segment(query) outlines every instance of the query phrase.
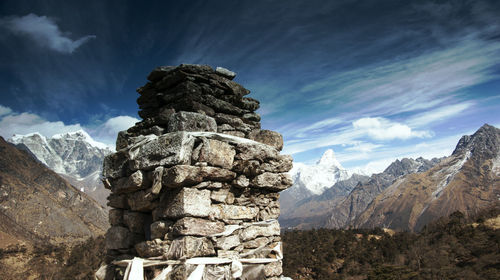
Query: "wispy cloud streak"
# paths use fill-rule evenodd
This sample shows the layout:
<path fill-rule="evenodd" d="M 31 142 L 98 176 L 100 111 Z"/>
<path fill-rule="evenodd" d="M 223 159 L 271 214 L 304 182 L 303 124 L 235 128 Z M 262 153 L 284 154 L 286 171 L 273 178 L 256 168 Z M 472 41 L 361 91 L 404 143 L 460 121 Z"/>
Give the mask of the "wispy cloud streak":
<path fill-rule="evenodd" d="M 311 83 L 302 88 L 301 92 L 304 96 L 310 94 L 313 103 L 321 107 L 335 99 L 332 111 L 340 112 L 335 115 L 317 120 L 311 125 L 292 124 L 283 126 L 286 143 L 286 152 L 294 154 L 332 145 L 346 145 L 347 150 L 354 151 L 356 143 L 371 139 L 379 145 L 384 142 L 397 140 L 401 142 L 394 145 L 403 145 L 402 141 L 414 138 L 429 138 L 435 136 L 432 127 L 471 110 L 479 97 L 463 94 L 467 89 L 498 78 L 493 68 L 500 63 L 496 58 L 500 53 L 500 42 L 483 40 L 467 36 L 460 44 L 445 49 L 435 50 L 416 57 L 391 61 L 383 65 L 369 66 L 333 75 L 328 78 Z M 372 150 L 379 150 L 381 146 L 373 146 Z M 343 120 L 343 122 L 335 122 L 330 120 Z"/>
<path fill-rule="evenodd" d="M 493 66 L 499 63 L 496 58 L 500 55 L 500 42 L 485 41 L 471 37 L 454 47 L 433 51 L 420 56 L 389 62 L 383 65 L 369 66 L 341 73 L 336 73 L 325 79 L 314 82 L 303 87 L 301 91 L 304 94 L 315 92 L 315 97 L 310 100 L 317 104 L 327 104 L 342 97 L 347 97 L 347 102 L 341 105 L 348 108 L 359 109 L 358 113 L 376 115 L 394 114 L 426 109 L 436 106 L 458 95 L 459 91 L 478 84 L 483 83 L 498 77 L 494 72 Z"/>
<path fill-rule="evenodd" d="M 75 40 L 73 40 L 68 37 L 60 30 L 58 25 L 54 21 L 54 20 L 46 16 L 39 16 L 35 14 L 30 14 L 21 17 L 17 16 L 4 17 L 0 19 L 0 25 L 15 34 L 27 37 L 31 39 L 41 47 L 47 48 L 62 53 L 71 54 L 82 45 L 92 39 L 97 37 L 93 35 L 88 35 Z"/>
<path fill-rule="evenodd" d="M 432 110 L 412 116 L 407 122 L 409 126 L 416 127 L 420 127 L 425 126 L 430 124 L 434 125 L 440 122 L 444 121 L 448 119 L 456 116 L 471 108 L 475 104 L 471 101 L 467 101 L 469 102 L 465 102 L 452 105 L 445 106 Z"/>

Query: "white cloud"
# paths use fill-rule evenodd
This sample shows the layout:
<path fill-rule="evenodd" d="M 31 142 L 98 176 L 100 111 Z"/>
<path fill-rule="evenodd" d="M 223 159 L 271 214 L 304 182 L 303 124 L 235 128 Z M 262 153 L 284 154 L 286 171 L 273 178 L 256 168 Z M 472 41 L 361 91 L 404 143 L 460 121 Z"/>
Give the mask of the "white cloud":
<path fill-rule="evenodd" d="M 408 124 L 414 127 L 420 127 L 428 124 L 432 125 L 450 118 L 459 114 L 463 112 L 468 109 L 474 105 L 472 102 L 463 102 L 465 103 L 460 103 L 452 105 L 446 106 L 433 110 L 413 116 L 408 120 Z"/>
<path fill-rule="evenodd" d="M 27 113 L 22 113 L 20 114 L 10 114 L 3 117 L 0 121 L 0 135 L 5 138 L 9 138 L 16 134 L 26 134 L 30 133 L 37 132 L 47 137 L 50 137 L 55 134 L 77 131 L 83 128 L 79 124 L 67 125 L 60 121 L 52 122 L 46 120 L 35 114 Z"/>
<path fill-rule="evenodd" d="M 93 35 L 84 36 L 74 41 L 63 34 L 53 19 L 43 16 L 39 16 L 33 13 L 21 17 L 15 16 L 0 18 L 0 24 L 15 34 L 28 37 L 36 42 L 39 46 L 63 53 L 72 53 L 79 47 L 91 39 L 97 38 Z"/>
<path fill-rule="evenodd" d="M 119 131 L 125 130 L 134 125 L 135 123 L 141 121 L 133 117 L 127 116 L 118 116 L 116 117 L 112 117 L 102 124 L 90 130 L 91 135 L 97 140 L 102 142 L 113 148 L 115 147 L 116 138 Z"/>
<path fill-rule="evenodd" d="M 369 153 L 373 151 L 378 148 L 382 147 L 384 145 L 370 143 L 364 142 L 358 142 L 360 143 L 356 143 L 352 146 L 346 148 L 345 150 L 348 151 L 354 152 Z"/>
<path fill-rule="evenodd" d="M 8 107 L 7 107 L 0 105 L 0 117 L 11 113 L 13 111 Z"/>
<path fill-rule="evenodd" d="M 347 168 L 350 169 L 361 170 L 366 173 L 377 173 L 381 172 L 391 163 L 397 159 L 408 158 L 414 158 L 422 157 L 426 159 L 438 158 L 451 155 L 451 154 L 462 135 L 463 134 L 457 134 L 430 141 L 426 141 L 408 145 L 398 146 L 384 146 L 383 148 L 372 151 L 367 158 L 362 158 L 361 156 L 347 152 L 337 153 L 338 160 L 345 166 L 350 166 L 349 162 L 357 161 L 361 159 L 368 160 L 368 163 Z"/>
<path fill-rule="evenodd" d="M 350 168 L 348 169 L 353 172 L 367 175 L 369 176 L 376 173 L 380 173 L 384 171 L 395 159 L 396 158 L 386 158 L 388 159 L 384 159 L 371 161 L 363 165 Z"/>
<path fill-rule="evenodd" d="M 427 131 L 416 131 L 406 125 L 394 122 L 389 121 L 388 119 L 380 118 L 362 118 L 357 120 L 352 123 L 353 128 L 370 137 L 376 140 L 390 140 L 399 139 L 404 140 L 417 137 L 418 138 L 430 137 L 431 133 Z"/>
<path fill-rule="evenodd" d="M 411 138 L 427 138 L 432 136 L 432 132 L 421 130 L 414 130 L 405 125 L 382 118 L 364 118 L 356 120 L 351 126 L 346 126 L 315 135 L 314 134 L 307 138 L 290 139 L 286 139 L 283 152 L 287 154 L 295 154 L 323 147 L 338 145 L 345 145 L 347 150 L 351 145 L 353 150 L 359 143 L 368 137 L 378 141 L 401 140 L 407 140 Z M 357 157 L 361 157 L 370 158 L 366 153 L 351 153 Z M 371 148 L 375 149 L 379 148 L 383 145 L 377 146 L 372 146 L 364 145 L 365 149 Z"/>

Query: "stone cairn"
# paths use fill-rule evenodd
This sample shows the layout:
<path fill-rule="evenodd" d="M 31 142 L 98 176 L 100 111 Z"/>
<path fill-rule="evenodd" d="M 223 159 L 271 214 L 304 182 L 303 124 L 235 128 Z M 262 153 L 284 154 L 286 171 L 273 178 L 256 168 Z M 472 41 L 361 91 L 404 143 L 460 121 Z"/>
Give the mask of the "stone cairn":
<path fill-rule="evenodd" d="M 129 129 L 118 134 L 116 146 L 117 152 L 105 157 L 103 174 L 105 186 L 111 190 L 108 205 L 113 208 L 109 211 L 110 228 L 106 235 L 107 265 L 100 268 L 95 277 L 100 279 L 282 279 L 282 254 L 279 222 L 279 192 L 293 185 L 288 173 L 292 166 L 292 157 L 280 154 L 283 144 L 282 136 L 276 132 L 260 129 L 260 117 L 255 111 L 260 107 L 257 100 L 245 96 L 250 92 L 232 80 L 236 74 L 224 68 L 213 69 L 203 65 L 181 65 L 176 67 L 169 66 L 156 68 L 148 76 L 149 82 L 137 90 L 140 95 L 138 99 L 142 120 Z"/>

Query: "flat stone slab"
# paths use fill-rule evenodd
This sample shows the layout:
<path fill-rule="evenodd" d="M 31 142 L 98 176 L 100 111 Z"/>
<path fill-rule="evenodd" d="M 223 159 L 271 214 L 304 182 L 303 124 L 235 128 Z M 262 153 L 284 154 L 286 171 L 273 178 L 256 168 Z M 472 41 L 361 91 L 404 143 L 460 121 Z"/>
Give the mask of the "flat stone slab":
<path fill-rule="evenodd" d="M 183 188 L 176 193 L 165 193 L 166 198 L 166 202 L 163 202 L 159 213 L 160 217 L 163 217 L 175 219 L 182 218 L 187 216 L 196 217 L 208 217 L 211 207 L 210 190 L 200 190 L 192 188 Z"/>
<path fill-rule="evenodd" d="M 219 221 L 213 222 L 205 219 L 190 217 L 186 217 L 179 220 L 174 224 L 173 229 L 173 233 L 177 235 L 205 236 L 216 234 L 224 231 L 224 223 Z"/>
<path fill-rule="evenodd" d="M 217 73 L 231 80 L 235 78 L 236 77 L 236 73 L 225 68 L 221 67 L 216 67 L 216 73 Z"/>
<path fill-rule="evenodd" d="M 229 250 L 241 244 L 240 241 L 239 236 L 237 235 L 229 235 L 231 236 L 226 236 L 218 237 L 216 241 L 216 247 L 223 250 Z"/>
<path fill-rule="evenodd" d="M 195 257 L 211 256 L 215 256 L 215 250 L 212 243 L 209 239 L 205 237 L 200 237 L 184 236 L 174 240 L 171 244 L 169 250 L 167 254 L 167 259 L 187 259 Z"/>
<path fill-rule="evenodd" d="M 149 141 L 141 142 L 132 146 L 128 151 L 128 157 L 130 160 L 130 168 L 133 170 L 151 170 L 158 166 L 171 166 L 181 164 L 190 164 L 191 160 L 191 154 L 193 149 L 195 137 L 185 132 L 172 132 L 156 137 L 149 138 Z"/>
<path fill-rule="evenodd" d="M 173 188 L 185 186 L 193 186 L 197 184 L 201 183 L 205 181 L 211 181 L 230 182 L 236 177 L 236 173 L 229 170 L 220 168 L 207 166 L 203 166 L 177 165 L 166 170 L 163 176 L 163 185 L 170 188 Z"/>
<path fill-rule="evenodd" d="M 136 211 L 145 212 L 149 212 L 156 208 L 158 206 L 159 200 L 152 194 L 151 189 L 147 189 L 149 190 L 141 190 L 137 192 L 128 195 L 127 198 L 127 203 L 129 206 L 131 210 Z"/>
<path fill-rule="evenodd" d="M 203 143 L 198 156 L 198 162 L 206 162 L 210 165 L 228 169 L 232 169 L 232 166 L 236 152 L 233 146 L 224 142 L 218 140 L 212 139 L 206 139 Z"/>
<path fill-rule="evenodd" d="M 124 177 L 126 173 L 126 170 L 128 166 L 128 157 L 126 151 L 122 150 L 106 156 L 103 162 L 103 176 L 106 178 L 110 178 L 114 179 Z"/>
<path fill-rule="evenodd" d="M 214 118 L 210 117 L 206 115 L 194 112 L 190 112 L 180 111 L 169 116 L 167 132 L 186 131 L 196 131 L 217 132 L 217 124 Z"/>
<path fill-rule="evenodd" d="M 277 132 L 269 130 L 260 130 L 259 132 L 254 135 L 252 135 L 252 139 L 259 142 L 275 147 L 277 150 L 281 151 L 283 147 L 283 138 L 281 134 Z"/>
<path fill-rule="evenodd" d="M 159 239 L 154 239 L 156 240 L 148 241 L 144 241 L 137 244 L 135 246 L 136 251 L 140 257 L 147 258 L 152 257 L 156 257 L 161 256 L 167 253 L 168 253 L 169 246 L 167 241 L 163 241 Z"/>
<path fill-rule="evenodd" d="M 132 244 L 132 238 L 131 233 L 127 228 L 119 226 L 114 226 L 109 228 L 106 234 L 106 249 L 125 249 L 129 248 Z"/>
<path fill-rule="evenodd" d="M 260 210 L 256 207 L 252 207 L 233 205 L 219 204 L 215 204 L 217 205 L 212 205 L 211 211 L 215 218 L 219 219 L 228 220 L 250 220 L 254 219 L 257 215 Z"/>
<path fill-rule="evenodd" d="M 137 191 L 141 189 L 147 188 L 147 180 L 144 180 L 144 175 L 142 171 L 138 170 L 130 175 L 129 177 L 125 177 L 115 180 L 112 185 L 112 189 L 113 193 L 117 194 L 133 192 Z"/>
<path fill-rule="evenodd" d="M 242 241 L 246 241 L 255 239 L 258 237 L 262 237 L 279 236 L 280 234 L 280 228 L 279 224 L 277 220 L 275 220 L 269 223 L 265 223 L 254 225 L 252 225 L 244 229 L 240 234 L 240 238 Z"/>
<path fill-rule="evenodd" d="M 274 173 L 266 172 L 257 176 L 251 180 L 250 185 L 256 188 L 264 188 L 276 191 L 281 191 L 286 189 L 290 187 L 293 183 L 292 179 L 288 173 Z"/>

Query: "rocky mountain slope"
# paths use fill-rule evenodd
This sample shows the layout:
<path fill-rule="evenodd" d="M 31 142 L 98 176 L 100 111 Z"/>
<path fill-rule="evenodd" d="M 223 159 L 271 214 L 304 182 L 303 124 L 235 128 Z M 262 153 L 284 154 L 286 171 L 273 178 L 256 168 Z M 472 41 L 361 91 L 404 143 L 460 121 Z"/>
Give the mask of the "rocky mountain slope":
<path fill-rule="evenodd" d="M 46 138 L 38 133 L 34 133 L 26 135 L 16 135 L 7 140 L 16 145 L 17 148 L 27 151 L 48 167 L 59 174 L 66 179 L 74 186 L 93 197 L 102 205 L 106 205 L 106 197 L 110 194 L 108 190 L 104 188 L 100 178 L 102 171 L 102 164 L 104 157 L 112 151 L 104 144 L 94 141 L 84 130 L 79 131 L 55 135 L 50 138 Z"/>
<path fill-rule="evenodd" d="M 292 177 L 294 183 L 292 187 L 282 192 L 280 196 L 281 213 L 284 215 L 294 209 L 299 201 L 303 200 L 316 195 L 320 195 L 326 190 L 335 185 L 335 183 L 348 179 L 350 175 L 348 171 L 342 167 L 335 157 L 333 150 L 329 149 L 324 153 L 319 161 L 314 165 L 308 165 L 301 163 L 295 163 L 292 169 L 289 173 Z M 350 189 L 340 189 L 336 191 L 349 193 Z"/>
<path fill-rule="evenodd" d="M 471 136 L 463 136 L 460 140 L 451 156 L 444 159 L 437 165 L 425 172 L 412 174 L 399 179 L 383 190 L 355 220 L 351 219 L 355 227 L 364 227 L 383 226 L 403 230 L 419 230 L 427 223 L 439 217 L 448 215 L 455 211 L 460 211 L 468 215 L 472 215 L 489 206 L 500 199 L 500 129 L 485 124 Z"/>
<path fill-rule="evenodd" d="M 47 242 L 55 244 L 82 241 L 89 237 L 103 234 L 108 227 L 107 214 L 103 207 L 94 200 L 71 185 L 43 164 L 35 160 L 32 156 L 25 152 L 17 149 L 0 137 L 0 235 L 2 240 L 10 240 L 10 242 L 25 241 L 32 243 Z"/>
<path fill-rule="evenodd" d="M 401 160 L 397 160 L 392 163 L 381 173 L 373 174 L 367 182 L 358 184 L 345 199 L 344 199 L 331 210 L 328 218 L 323 225 L 329 228 L 344 228 L 350 225 L 359 214 L 364 211 L 370 202 L 379 194 L 392 184 L 395 180 L 408 174 L 423 172 L 435 165 L 440 160 L 436 159 L 428 160 L 421 158 L 414 159 L 404 158 Z"/>
<path fill-rule="evenodd" d="M 329 216 L 330 211 L 348 195 L 357 184 L 361 183 L 365 183 L 371 178 L 367 176 L 357 174 L 353 174 L 349 179 L 340 181 L 336 183 L 331 187 L 327 189 L 320 195 L 314 195 L 298 201 L 293 206 L 283 210 L 279 219 L 282 226 L 287 228 L 291 227 L 301 229 L 317 227 L 321 226 Z"/>

